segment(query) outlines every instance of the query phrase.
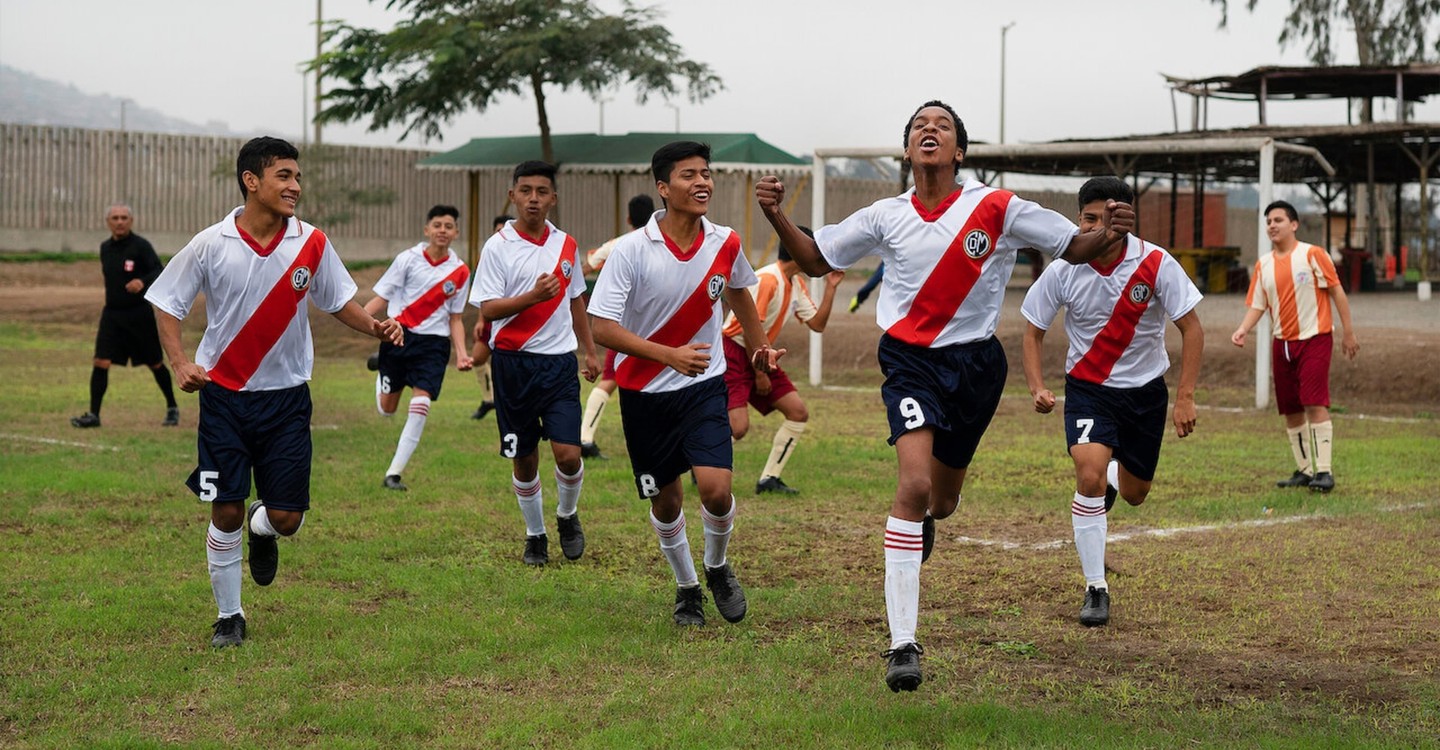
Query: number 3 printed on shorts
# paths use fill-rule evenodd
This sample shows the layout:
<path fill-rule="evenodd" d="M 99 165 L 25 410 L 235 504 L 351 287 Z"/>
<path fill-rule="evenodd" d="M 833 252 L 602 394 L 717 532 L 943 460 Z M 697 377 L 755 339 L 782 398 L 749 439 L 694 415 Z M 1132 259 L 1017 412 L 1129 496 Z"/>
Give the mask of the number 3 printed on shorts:
<path fill-rule="evenodd" d="M 509 458 L 515 458 L 518 452 L 518 436 L 514 433 L 507 433 L 502 438 L 502 455 Z"/>
<path fill-rule="evenodd" d="M 925 423 L 925 419 L 923 411 L 917 401 L 912 397 L 905 397 L 900 401 L 898 409 L 901 415 L 906 418 L 904 425 L 907 429 L 916 429 Z"/>
<path fill-rule="evenodd" d="M 1075 444 L 1086 444 L 1090 442 L 1089 435 L 1094 425 L 1094 418 L 1080 418 L 1076 420 L 1076 427 L 1080 432 Z"/>

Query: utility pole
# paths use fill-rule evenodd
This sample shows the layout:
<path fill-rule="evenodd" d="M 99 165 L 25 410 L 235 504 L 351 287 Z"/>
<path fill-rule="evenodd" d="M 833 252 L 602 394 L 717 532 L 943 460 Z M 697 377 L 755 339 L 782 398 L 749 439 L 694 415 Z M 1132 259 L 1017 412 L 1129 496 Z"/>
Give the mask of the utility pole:
<path fill-rule="evenodd" d="M 314 98 L 314 107 L 315 117 L 313 123 L 314 132 L 313 141 L 316 146 L 322 144 L 321 124 L 319 120 L 319 115 L 321 108 L 323 69 L 317 64 L 316 68 Z M 317 61 L 322 53 L 323 31 L 323 0 L 316 0 L 316 45 L 315 54 Z"/>
<path fill-rule="evenodd" d="M 999 132 L 999 143 L 1003 145 L 1005 141 L 1006 82 L 1006 39 L 1008 31 L 1017 23 L 1013 21 L 1001 27 L 1000 68 Z M 1004 187 L 1004 176 L 1001 172 L 997 177 L 997 187 Z"/>

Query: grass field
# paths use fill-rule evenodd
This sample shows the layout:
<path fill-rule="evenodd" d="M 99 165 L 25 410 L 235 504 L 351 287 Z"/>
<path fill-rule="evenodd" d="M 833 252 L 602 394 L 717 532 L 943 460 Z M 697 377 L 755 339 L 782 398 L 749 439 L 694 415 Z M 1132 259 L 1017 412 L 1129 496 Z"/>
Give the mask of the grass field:
<path fill-rule="evenodd" d="M 1338 491 L 1328 496 L 1272 489 L 1289 466 L 1272 412 L 1203 410 L 1195 437 L 1168 441 L 1150 502 L 1111 514 L 1112 626 L 1088 631 L 1075 622 L 1082 588 L 1067 516 L 1073 481 L 1058 419 L 1035 416 L 1020 392 L 1007 397 L 979 452 L 960 512 L 940 525 L 937 551 L 923 571 L 920 625 L 926 681 L 918 693 L 893 695 L 883 686 L 882 528 L 895 481 L 873 372 L 838 373 L 848 390 L 803 389 L 813 422 L 785 478 L 804 494 L 786 499 L 749 495 L 779 416 L 758 421 L 736 451 L 738 518 L 730 555 L 750 597 L 750 617 L 730 626 L 709 607 L 706 628 L 680 632 L 669 622 L 673 583 L 633 489 L 613 401 L 599 439 L 611 460 L 589 462 L 581 511 L 590 545 L 583 560 L 534 570 L 520 564 L 523 530 L 493 423 L 468 420 L 479 394 L 471 376 L 451 374 L 399 495 L 379 487 L 400 425 L 374 416 L 371 382 L 358 357 L 320 359 L 316 372 L 314 508 L 302 533 L 283 542 L 276 585 L 243 589 L 251 639 L 241 648 L 215 652 L 207 646 L 214 613 L 203 553 L 207 510 L 180 485 L 194 464 L 195 397 L 181 396 L 182 428 L 160 429 L 163 405 L 145 371 L 113 371 L 101 430 L 74 431 L 65 420 L 83 409 L 92 330 L 78 326 L 0 322 L 0 613 L 0 746 L 27 747 L 748 747 L 1435 747 L 1440 733 L 1440 541 L 1435 469 L 1440 421 L 1336 418 Z M 555 499 L 548 455 L 541 463 L 548 509 Z M 702 545 L 692 504 L 691 546 Z"/>

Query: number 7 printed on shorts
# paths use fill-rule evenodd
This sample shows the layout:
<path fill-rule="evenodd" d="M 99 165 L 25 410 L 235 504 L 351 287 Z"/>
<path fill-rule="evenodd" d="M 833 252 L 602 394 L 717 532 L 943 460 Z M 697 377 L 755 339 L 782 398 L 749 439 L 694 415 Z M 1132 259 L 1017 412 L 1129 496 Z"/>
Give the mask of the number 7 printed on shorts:
<path fill-rule="evenodd" d="M 1094 418 L 1078 418 L 1076 421 L 1076 428 L 1081 432 L 1077 438 L 1076 445 L 1090 443 L 1089 435 L 1094 425 Z"/>

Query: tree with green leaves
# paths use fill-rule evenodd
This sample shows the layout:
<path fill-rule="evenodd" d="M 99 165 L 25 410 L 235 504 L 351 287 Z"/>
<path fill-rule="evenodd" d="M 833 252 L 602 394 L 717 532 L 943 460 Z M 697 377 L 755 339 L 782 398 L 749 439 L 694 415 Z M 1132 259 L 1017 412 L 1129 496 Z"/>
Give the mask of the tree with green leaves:
<path fill-rule="evenodd" d="M 642 104 L 652 95 L 676 96 L 683 81 L 690 101 L 697 102 L 723 88 L 720 80 L 707 65 L 686 59 L 666 28 L 657 23 L 657 11 L 624 2 L 619 14 L 605 14 L 584 0 L 388 0 L 387 5 L 413 14 L 388 33 L 339 23 L 326 30 L 331 49 L 310 62 L 310 69 L 344 83 L 327 92 L 317 117 L 320 122 L 349 122 L 368 119 L 370 131 L 404 124 L 402 139 L 418 131 L 426 140 L 441 136 L 441 126 L 469 107 L 482 112 L 502 96 L 529 92 L 535 99 L 544 160 L 554 163 L 550 121 L 546 111 L 546 89 L 579 89 L 596 97 L 609 87 L 633 85 Z"/>
<path fill-rule="evenodd" d="M 1353 26 L 1359 65 L 1386 65 L 1428 61 L 1436 58 L 1436 35 L 1432 33 L 1432 23 L 1440 12 L 1440 0 L 1291 0 L 1291 7 L 1278 41 L 1282 47 L 1297 41 L 1305 40 L 1308 57 L 1315 65 L 1333 65 L 1335 61 L 1334 26 Z M 1221 8 L 1221 29 L 1228 25 L 1228 0 L 1209 0 Z M 1253 11 L 1259 0 L 1246 0 L 1246 9 Z"/>

